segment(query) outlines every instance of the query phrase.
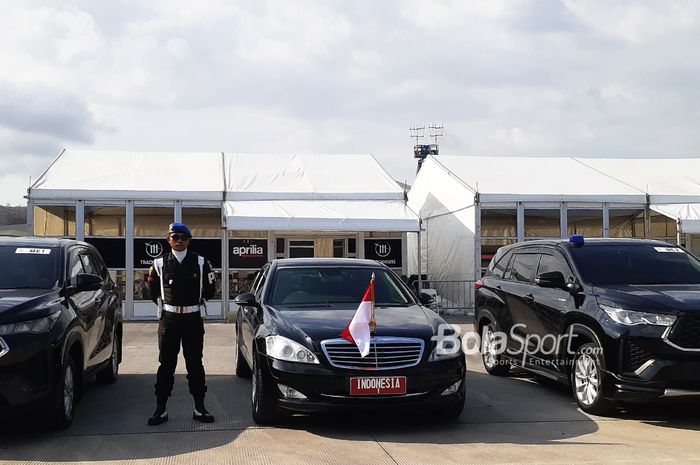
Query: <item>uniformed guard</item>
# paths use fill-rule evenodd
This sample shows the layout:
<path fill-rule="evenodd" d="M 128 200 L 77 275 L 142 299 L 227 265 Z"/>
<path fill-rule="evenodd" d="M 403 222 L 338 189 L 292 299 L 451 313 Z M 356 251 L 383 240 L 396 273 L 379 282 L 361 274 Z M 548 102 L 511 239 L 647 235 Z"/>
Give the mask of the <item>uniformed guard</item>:
<path fill-rule="evenodd" d="M 159 358 L 160 365 L 158 369 L 155 390 L 157 406 L 155 411 L 148 421 L 148 425 L 159 425 L 168 420 L 166 405 L 174 384 L 174 377 L 180 346 L 182 345 L 186 365 L 189 390 L 194 399 L 193 419 L 207 423 L 213 422 L 214 418 L 203 405 L 206 391 L 204 366 L 202 362 L 204 335 L 204 327 L 202 315 L 205 311 L 205 301 L 211 298 L 215 291 L 215 275 L 208 260 L 188 250 L 192 236 L 188 227 L 180 223 L 174 223 L 169 226 L 167 240 L 171 248 L 171 252 L 155 260 L 149 272 L 148 281 L 151 299 L 158 305 L 160 322 L 158 330 Z"/>

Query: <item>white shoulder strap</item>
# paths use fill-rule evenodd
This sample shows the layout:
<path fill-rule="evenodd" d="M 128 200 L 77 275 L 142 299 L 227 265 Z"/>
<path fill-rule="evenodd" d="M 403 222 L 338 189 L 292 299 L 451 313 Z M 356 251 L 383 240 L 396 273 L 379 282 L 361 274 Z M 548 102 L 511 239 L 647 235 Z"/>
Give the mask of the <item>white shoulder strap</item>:
<path fill-rule="evenodd" d="M 200 304 L 203 308 L 203 315 L 206 316 L 206 303 L 202 304 L 201 304 L 202 300 L 203 286 L 204 275 L 203 273 L 204 265 L 204 261 L 205 261 L 204 257 L 198 255 L 198 263 L 200 271 L 200 287 L 198 304 Z"/>
<path fill-rule="evenodd" d="M 158 306 L 158 318 L 160 319 L 162 308 L 163 303 L 164 305 L 164 287 L 163 268 L 164 258 L 162 257 L 154 259 L 153 264 L 159 277 L 160 287 L 160 296 Z"/>

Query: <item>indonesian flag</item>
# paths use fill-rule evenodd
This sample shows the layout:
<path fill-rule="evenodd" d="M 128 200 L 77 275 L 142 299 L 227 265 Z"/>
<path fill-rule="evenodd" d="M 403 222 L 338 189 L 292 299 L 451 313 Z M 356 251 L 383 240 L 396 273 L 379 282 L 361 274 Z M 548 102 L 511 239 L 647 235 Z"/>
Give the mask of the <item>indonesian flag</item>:
<path fill-rule="evenodd" d="M 376 325 L 374 317 L 375 283 L 374 273 L 373 272 L 370 282 L 362 300 L 352 319 L 341 335 L 342 338 L 356 345 L 362 357 L 368 356 L 370 350 L 370 331 L 375 329 Z"/>

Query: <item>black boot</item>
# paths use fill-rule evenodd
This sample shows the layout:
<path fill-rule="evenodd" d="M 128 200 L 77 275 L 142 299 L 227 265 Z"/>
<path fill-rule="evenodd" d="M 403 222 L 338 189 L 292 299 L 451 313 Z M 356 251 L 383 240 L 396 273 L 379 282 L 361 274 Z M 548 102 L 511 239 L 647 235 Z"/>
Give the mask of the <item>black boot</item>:
<path fill-rule="evenodd" d="M 155 410 L 153 414 L 148 420 L 148 425 L 154 426 L 159 425 L 167 421 L 168 421 L 168 415 L 165 404 L 159 404 Z"/>
<path fill-rule="evenodd" d="M 195 402 L 195 408 L 193 412 L 193 419 L 205 423 L 210 423 L 214 422 L 214 417 L 207 410 L 204 405 L 203 399 Z"/>

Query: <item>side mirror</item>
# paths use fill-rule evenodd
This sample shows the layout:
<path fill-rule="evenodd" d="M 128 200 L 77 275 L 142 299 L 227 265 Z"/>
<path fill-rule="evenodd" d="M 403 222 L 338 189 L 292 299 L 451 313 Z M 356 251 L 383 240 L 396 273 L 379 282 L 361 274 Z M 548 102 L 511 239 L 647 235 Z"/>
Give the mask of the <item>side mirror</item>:
<path fill-rule="evenodd" d="M 548 288 L 559 288 L 563 289 L 567 288 L 567 284 L 563 274 L 558 271 L 552 271 L 539 274 L 535 279 L 535 282 L 538 286 Z"/>
<path fill-rule="evenodd" d="M 433 296 L 424 292 L 419 293 L 419 299 L 422 304 L 425 305 L 429 305 L 433 304 L 435 300 Z"/>
<path fill-rule="evenodd" d="M 234 303 L 240 306 L 254 306 L 256 307 L 259 306 L 253 293 L 244 293 L 236 296 L 234 300 Z"/>
<path fill-rule="evenodd" d="M 102 279 L 99 275 L 81 273 L 77 275 L 76 280 L 76 284 L 75 288 L 77 292 L 92 291 L 98 290 L 102 287 L 103 283 Z"/>

